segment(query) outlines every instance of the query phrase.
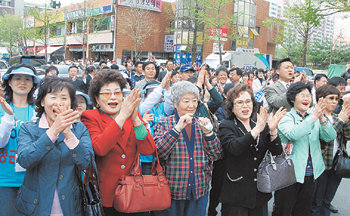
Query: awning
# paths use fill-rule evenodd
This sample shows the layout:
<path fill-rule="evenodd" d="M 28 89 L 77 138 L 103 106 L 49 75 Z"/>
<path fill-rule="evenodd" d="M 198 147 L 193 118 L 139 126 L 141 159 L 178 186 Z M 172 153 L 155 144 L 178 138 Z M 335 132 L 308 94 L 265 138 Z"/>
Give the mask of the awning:
<path fill-rule="evenodd" d="M 181 46 L 179 49 L 181 51 L 185 51 L 187 47 L 188 46 L 182 45 Z"/>
<path fill-rule="evenodd" d="M 241 37 L 248 37 L 248 32 L 245 28 L 244 26 L 238 26 L 238 30 L 240 31 L 238 31 Z"/>
<path fill-rule="evenodd" d="M 259 34 L 255 29 L 251 28 L 251 30 L 254 35 L 255 36 L 259 36 Z"/>
<path fill-rule="evenodd" d="M 47 54 L 51 54 L 56 51 L 60 49 L 61 48 L 63 48 L 63 46 L 58 46 L 60 47 L 47 47 Z M 38 54 L 39 55 L 45 55 L 45 49 L 41 50 Z"/>

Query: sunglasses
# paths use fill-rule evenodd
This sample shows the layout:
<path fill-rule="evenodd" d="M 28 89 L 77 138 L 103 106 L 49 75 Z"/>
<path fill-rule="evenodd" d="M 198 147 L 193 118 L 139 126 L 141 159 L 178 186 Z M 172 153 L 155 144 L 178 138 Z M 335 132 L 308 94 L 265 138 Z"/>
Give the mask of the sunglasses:
<path fill-rule="evenodd" d="M 338 101 L 339 99 L 339 97 L 335 96 L 331 96 L 327 97 L 327 99 L 334 100 Z"/>
<path fill-rule="evenodd" d="M 110 97 L 113 95 L 117 97 L 121 97 L 123 94 L 123 92 L 121 91 L 117 91 L 119 92 L 112 92 L 114 93 L 110 92 L 105 92 L 99 93 L 101 95 L 106 99 L 112 98 Z"/>

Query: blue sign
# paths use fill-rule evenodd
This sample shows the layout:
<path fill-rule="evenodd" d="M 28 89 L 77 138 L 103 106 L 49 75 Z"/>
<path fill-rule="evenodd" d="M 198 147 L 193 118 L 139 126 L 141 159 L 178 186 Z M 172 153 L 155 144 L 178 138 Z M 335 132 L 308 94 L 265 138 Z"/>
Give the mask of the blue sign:
<path fill-rule="evenodd" d="M 175 65 L 176 64 L 180 64 L 180 55 L 182 54 L 178 53 L 175 53 L 174 58 Z"/>
<path fill-rule="evenodd" d="M 188 63 L 191 63 L 192 61 L 192 54 L 190 53 L 188 53 Z"/>
<path fill-rule="evenodd" d="M 196 54 L 196 64 L 197 62 L 200 66 L 201 65 L 203 60 L 203 56 L 200 54 Z"/>
<path fill-rule="evenodd" d="M 182 53 L 181 56 L 181 64 L 186 64 L 187 62 L 187 53 Z"/>

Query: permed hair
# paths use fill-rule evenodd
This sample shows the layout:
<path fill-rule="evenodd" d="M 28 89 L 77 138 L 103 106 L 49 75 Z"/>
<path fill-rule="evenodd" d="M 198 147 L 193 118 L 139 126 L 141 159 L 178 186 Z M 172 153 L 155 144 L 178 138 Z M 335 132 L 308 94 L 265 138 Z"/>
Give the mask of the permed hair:
<path fill-rule="evenodd" d="M 93 104 L 94 108 L 95 106 L 96 108 L 97 104 L 96 98 L 99 98 L 100 94 L 99 94 L 102 87 L 107 84 L 115 82 L 118 83 L 122 91 L 124 89 L 126 85 L 126 81 L 122 74 L 112 69 L 106 69 L 108 70 L 103 70 L 100 72 L 90 81 L 89 94 L 90 99 Z"/>
<path fill-rule="evenodd" d="M 253 102 L 253 109 L 251 117 L 256 115 L 257 107 L 257 103 L 254 96 L 253 92 L 251 90 L 249 85 L 245 84 L 238 84 L 228 91 L 225 107 L 226 114 L 226 118 L 229 120 L 232 120 L 237 117 L 235 115 L 233 112 L 234 104 L 234 100 L 239 97 L 242 92 L 248 92 L 251 97 L 251 99 Z"/>
<path fill-rule="evenodd" d="M 175 103 L 177 105 L 179 104 L 181 97 L 185 94 L 190 93 L 195 94 L 198 100 L 199 100 L 199 91 L 197 87 L 192 83 L 188 81 L 179 81 L 174 84 L 171 89 L 171 98 L 174 104 Z"/>

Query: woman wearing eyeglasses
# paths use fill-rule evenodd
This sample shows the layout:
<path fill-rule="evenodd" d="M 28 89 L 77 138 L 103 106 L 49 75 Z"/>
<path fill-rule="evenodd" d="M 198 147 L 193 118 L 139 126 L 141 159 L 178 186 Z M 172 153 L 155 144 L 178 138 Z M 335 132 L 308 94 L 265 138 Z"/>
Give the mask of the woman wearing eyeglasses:
<path fill-rule="evenodd" d="M 105 211 L 105 215 L 124 215 L 113 208 L 113 203 L 114 193 L 118 183 L 119 178 L 123 175 L 128 175 L 131 169 L 136 156 L 140 153 L 144 155 L 151 155 L 155 150 L 155 144 L 152 137 L 142 121 L 137 109 L 140 102 L 139 93 L 135 88 L 128 97 L 124 99 L 122 91 L 126 84 L 126 81 L 121 74 L 111 70 L 99 72 L 90 83 L 89 94 L 93 104 L 98 109 L 84 111 L 81 117 L 81 121 L 85 124 L 89 131 L 91 138 L 93 147 L 96 157 L 96 161 L 100 182 L 100 188 L 103 206 Z"/>
<path fill-rule="evenodd" d="M 219 134 L 219 138 L 224 149 L 224 157 L 226 168 L 223 178 L 223 184 L 220 197 L 222 204 L 222 209 L 221 211 L 223 216 L 267 216 L 268 212 L 267 207 L 267 202 L 273 196 L 269 193 L 262 193 L 257 190 L 257 173 L 259 164 L 263 159 L 268 149 L 273 155 L 282 154 L 282 146 L 277 134 L 277 125 L 286 112 L 286 110 L 281 108 L 276 112 L 274 116 L 270 115 L 269 123 L 267 124 L 268 117 L 267 110 L 261 107 L 256 119 L 256 113 L 257 105 L 252 92 L 247 84 L 238 84 L 228 92 L 226 103 L 226 109 L 227 119 L 220 124 Z"/>
<path fill-rule="evenodd" d="M 331 203 L 334 197 L 338 187 L 341 181 L 341 177 L 335 174 L 333 167 L 333 160 L 339 147 L 341 144 L 344 149 L 347 141 L 346 137 L 350 137 L 350 124 L 348 123 L 350 115 L 350 105 L 345 103 L 343 105 L 342 110 L 339 115 L 332 113 L 335 109 L 337 107 L 340 96 L 340 91 L 335 87 L 331 85 L 324 85 L 316 89 L 316 101 L 319 101 L 321 97 L 325 106 L 325 110 L 324 114 L 327 119 L 333 126 L 337 133 L 337 139 L 327 142 L 320 140 L 321 147 L 323 158 L 325 165 L 325 170 L 322 174 L 318 179 L 318 185 L 317 183 L 312 209 L 312 216 L 329 216 L 331 212 L 332 207 Z"/>
<path fill-rule="evenodd" d="M 312 112 L 308 112 L 312 101 L 311 86 L 301 82 L 296 82 L 290 86 L 286 94 L 288 103 L 293 107 L 282 119 L 278 125 L 279 135 L 282 142 L 291 146 L 289 154 L 294 164 L 294 169 L 297 183 L 279 190 L 274 193 L 275 204 L 272 216 L 307 216 L 311 215 L 311 210 L 314 193 L 318 179 L 325 169 L 325 165 L 322 156 L 320 141 L 330 142 L 336 138 L 336 132 L 324 115 L 326 111 L 326 98 L 319 98 Z"/>

